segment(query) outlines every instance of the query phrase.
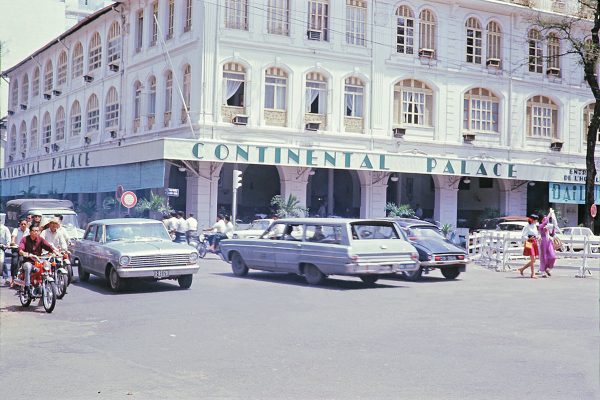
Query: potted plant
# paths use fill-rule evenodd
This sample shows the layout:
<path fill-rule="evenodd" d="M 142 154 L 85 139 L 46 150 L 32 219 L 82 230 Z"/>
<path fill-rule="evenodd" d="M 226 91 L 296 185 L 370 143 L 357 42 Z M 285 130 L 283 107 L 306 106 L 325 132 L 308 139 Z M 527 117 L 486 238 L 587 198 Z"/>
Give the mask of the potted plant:
<path fill-rule="evenodd" d="M 301 206 L 300 202 L 294 195 L 290 194 L 287 200 L 283 197 L 279 195 L 274 196 L 271 201 L 271 206 L 273 206 L 274 212 L 279 218 L 294 217 L 305 217 L 308 213 L 308 209 L 302 206 Z"/>
<path fill-rule="evenodd" d="M 416 218 L 416 213 L 409 204 L 403 204 L 397 205 L 392 202 L 386 203 L 385 209 L 389 217 L 390 217 Z"/>
<path fill-rule="evenodd" d="M 139 200 L 135 208 L 138 213 L 143 215 L 147 211 L 149 218 L 156 219 L 161 219 L 162 215 L 174 211 L 169 207 L 168 209 L 165 204 L 165 200 L 162 196 L 155 194 L 152 191 L 149 199 L 143 198 Z"/>

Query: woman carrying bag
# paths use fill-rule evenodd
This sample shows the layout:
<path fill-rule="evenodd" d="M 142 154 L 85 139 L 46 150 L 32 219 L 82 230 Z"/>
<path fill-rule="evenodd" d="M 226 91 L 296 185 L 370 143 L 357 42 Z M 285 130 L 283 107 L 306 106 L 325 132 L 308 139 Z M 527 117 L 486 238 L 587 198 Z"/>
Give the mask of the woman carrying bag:
<path fill-rule="evenodd" d="M 555 233 L 556 225 L 556 217 L 552 208 L 551 207 L 548 215 L 542 219 L 542 221 L 539 226 L 539 230 L 541 235 L 540 252 L 540 271 L 543 278 L 551 276 L 551 272 L 550 271 L 554 266 L 556 260 L 555 245 L 554 247 L 553 237 Z"/>
<path fill-rule="evenodd" d="M 524 272 L 527 268 L 531 268 L 531 278 L 536 278 L 535 273 L 535 264 L 536 258 L 539 254 L 539 250 L 537 240 L 539 234 L 536 223 L 539 217 L 535 214 L 531 214 L 528 218 L 528 225 L 523 228 L 522 233 L 522 239 L 525 240 L 524 245 L 524 249 L 523 256 L 530 256 L 530 261 L 518 270 L 522 277 Z"/>

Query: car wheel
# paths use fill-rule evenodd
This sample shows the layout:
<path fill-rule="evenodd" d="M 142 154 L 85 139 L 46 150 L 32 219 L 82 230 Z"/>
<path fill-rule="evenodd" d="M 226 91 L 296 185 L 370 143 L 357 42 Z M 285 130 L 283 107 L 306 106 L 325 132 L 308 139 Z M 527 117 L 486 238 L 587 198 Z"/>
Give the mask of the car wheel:
<path fill-rule="evenodd" d="M 90 273 L 85 271 L 80 262 L 78 262 L 78 272 L 79 280 L 82 282 L 86 282 L 89 280 L 90 274 Z"/>
<path fill-rule="evenodd" d="M 380 276 L 374 275 L 362 275 L 364 276 L 360 276 L 360 278 L 366 285 L 371 286 L 375 284 L 378 281 L 379 277 Z"/>
<path fill-rule="evenodd" d="M 115 268 L 111 266 L 109 274 L 109 282 L 111 289 L 115 292 L 117 292 L 123 288 L 124 284 L 123 279 L 119 277 L 119 276 Z"/>
<path fill-rule="evenodd" d="M 178 280 L 179 285 L 181 289 L 188 289 L 191 287 L 193 279 L 193 275 L 191 274 L 187 274 L 189 275 L 184 275 L 179 277 Z"/>
<path fill-rule="evenodd" d="M 460 274 L 460 272 L 458 268 L 442 268 L 441 271 L 442 275 L 448 280 L 452 280 L 457 278 Z"/>
<path fill-rule="evenodd" d="M 232 270 L 235 276 L 242 277 L 247 275 L 249 270 L 245 262 L 242 257 L 239 253 L 235 252 L 232 256 L 231 262 Z"/>
<path fill-rule="evenodd" d="M 422 275 L 423 271 L 422 268 L 418 268 L 417 270 L 413 271 L 404 271 L 403 274 L 405 278 L 406 279 L 410 281 L 417 281 L 421 280 Z"/>
<path fill-rule="evenodd" d="M 304 271 L 304 276 L 307 282 L 308 283 L 312 285 L 317 285 L 322 284 L 326 277 L 315 265 L 309 264 L 305 266 Z"/>

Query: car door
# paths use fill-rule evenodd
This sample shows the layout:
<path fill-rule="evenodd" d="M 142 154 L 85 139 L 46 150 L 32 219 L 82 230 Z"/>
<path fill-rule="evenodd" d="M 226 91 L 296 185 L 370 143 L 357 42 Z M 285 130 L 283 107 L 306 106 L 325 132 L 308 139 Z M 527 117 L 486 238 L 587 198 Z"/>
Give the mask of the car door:
<path fill-rule="evenodd" d="M 276 270 L 282 272 L 297 272 L 299 269 L 299 262 L 300 254 L 303 244 L 303 237 L 304 229 L 303 224 L 293 223 L 288 223 L 285 228 L 284 234 L 283 235 L 276 245 L 275 259 L 276 263 Z"/>
<path fill-rule="evenodd" d="M 76 247 L 76 255 L 79 259 L 82 266 L 88 270 L 91 270 L 90 261 L 90 256 L 89 254 L 91 250 L 90 246 L 93 242 L 96 234 L 97 229 L 97 225 L 90 225 L 84 234 L 83 238 L 77 242 Z"/>
<path fill-rule="evenodd" d="M 242 254 L 248 266 L 260 269 L 271 270 L 276 271 L 276 265 L 275 254 L 277 253 L 285 227 L 285 223 L 274 223 L 260 238 L 252 241 L 246 251 L 242 251 Z"/>
<path fill-rule="evenodd" d="M 96 273 L 100 274 L 104 273 L 105 264 L 103 264 L 101 259 L 102 251 L 102 247 L 103 225 L 97 225 L 97 227 L 93 240 L 90 240 L 89 245 L 89 252 L 88 252 L 90 260 L 88 264 L 89 268 Z"/>

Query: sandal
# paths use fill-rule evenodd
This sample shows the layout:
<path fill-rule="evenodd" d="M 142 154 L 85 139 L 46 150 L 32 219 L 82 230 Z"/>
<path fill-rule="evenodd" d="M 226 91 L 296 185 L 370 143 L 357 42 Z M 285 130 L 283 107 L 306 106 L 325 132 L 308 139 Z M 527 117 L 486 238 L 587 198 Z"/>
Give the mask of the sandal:
<path fill-rule="evenodd" d="M 548 271 L 546 271 L 547 276 L 550 277 L 552 276 L 550 272 Z"/>

